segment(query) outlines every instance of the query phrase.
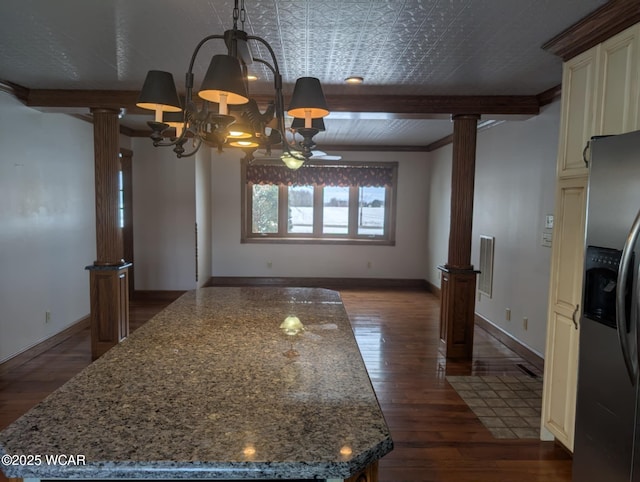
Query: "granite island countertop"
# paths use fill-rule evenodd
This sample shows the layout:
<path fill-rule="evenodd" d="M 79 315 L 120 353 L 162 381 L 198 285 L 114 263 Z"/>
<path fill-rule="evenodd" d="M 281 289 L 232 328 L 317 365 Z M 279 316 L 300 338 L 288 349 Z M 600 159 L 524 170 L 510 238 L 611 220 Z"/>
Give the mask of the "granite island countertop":
<path fill-rule="evenodd" d="M 117 478 L 228 479 L 347 478 L 392 450 L 393 444 L 338 292 L 314 288 L 205 288 L 188 292 L 0 433 L 0 455 L 82 455 L 85 463 L 1 466 L 8 477 L 37 478 Z M 287 336 L 279 326 L 290 315 L 299 317 L 306 330 L 295 336 Z"/>

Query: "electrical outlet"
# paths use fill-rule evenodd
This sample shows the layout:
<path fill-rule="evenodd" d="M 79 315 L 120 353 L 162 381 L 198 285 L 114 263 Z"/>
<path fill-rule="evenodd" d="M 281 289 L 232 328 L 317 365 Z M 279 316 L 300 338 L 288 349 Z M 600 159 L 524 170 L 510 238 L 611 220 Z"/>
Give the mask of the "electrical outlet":
<path fill-rule="evenodd" d="M 50 311 L 46 311 L 45 314 L 45 323 L 49 323 L 51 320 L 51 313 Z"/>
<path fill-rule="evenodd" d="M 267 268 L 272 268 L 273 264 L 271 261 L 267 261 Z"/>
<path fill-rule="evenodd" d="M 525 317 L 523 319 L 523 328 L 526 332 L 528 329 L 528 319 L 529 318 Z"/>
<path fill-rule="evenodd" d="M 506 308 L 505 311 L 505 317 L 506 321 L 510 321 L 511 319 L 511 312 L 510 308 Z"/>
<path fill-rule="evenodd" d="M 372 262 L 371 261 L 367 261 L 367 269 L 371 269 L 372 265 Z"/>

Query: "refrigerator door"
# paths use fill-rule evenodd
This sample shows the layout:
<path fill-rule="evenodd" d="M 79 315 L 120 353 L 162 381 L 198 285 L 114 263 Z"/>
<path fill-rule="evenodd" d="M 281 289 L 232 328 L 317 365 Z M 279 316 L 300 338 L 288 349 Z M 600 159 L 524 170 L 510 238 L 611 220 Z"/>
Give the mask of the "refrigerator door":
<path fill-rule="evenodd" d="M 637 365 L 638 340 L 636 335 L 637 309 L 631 309 L 624 315 L 629 317 L 628 326 L 619 334 L 617 329 L 583 315 L 581 322 L 573 470 L 573 482 L 619 482 L 631 480 L 634 461 L 633 449 L 635 440 L 637 384 L 629 376 L 627 365 Z M 587 209 L 586 245 L 603 247 L 622 252 L 630 230 L 640 208 L 640 132 L 592 139 Z M 631 246 L 627 250 L 636 255 L 631 257 L 633 265 L 628 268 L 633 275 L 626 281 L 628 294 L 636 293 L 638 246 Z M 619 335 L 627 346 L 629 359 L 625 362 Z M 635 299 L 628 306 L 635 307 Z M 618 290 L 619 286 L 609 288 Z"/>

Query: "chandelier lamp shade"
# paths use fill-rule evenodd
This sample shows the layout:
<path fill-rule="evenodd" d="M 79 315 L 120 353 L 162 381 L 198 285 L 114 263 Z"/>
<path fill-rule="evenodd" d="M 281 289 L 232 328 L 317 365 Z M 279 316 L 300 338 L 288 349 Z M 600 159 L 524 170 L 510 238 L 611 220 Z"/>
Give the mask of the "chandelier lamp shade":
<path fill-rule="evenodd" d="M 314 136 L 325 129 L 323 119 L 329 112 L 320 81 L 314 77 L 297 78 L 287 113 L 294 118 L 292 125 L 286 129 L 282 78 L 274 51 L 267 41 L 244 31 L 245 10 L 243 1 L 236 0 L 233 15 L 233 28 L 222 33 L 207 36 L 198 43 L 193 52 L 185 78 L 185 94 L 181 103 L 172 73 L 152 69 L 148 72 L 137 102 L 138 107 L 155 111 L 155 119 L 147 123 L 152 130 L 151 137 L 156 147 L 172 147 L 178 158 L 194 155 L 204 143 L 221 151 L 225 146 L 240 147 L 245 151 L 245 158 L 252 159 L 256 148 L 264 149 L 270 152 L 271 148 L 282 148 L 281 158 L 286 164 L 292 159 L 297 167 L 312 156 L 312 150 L 315 146 Z M 273 76 L 273 99 L 264 112 L 259 110 L 257 102 L 250 97 L 248 86 L 248 66 L 255 62 L 266 66 Z M 203 45 L 212 40 L 224 41 L 228 53 L 213 55 L 199 88 L 194 95 L 194 66 Z M 253 57 L 250 46 L 253 42 L 265 47 L 271 57 L 267 60 Z M 189 139 L 193 139 L 193 146 L 188 153 L 185 145 Z M 170 136 L 165 132 L 170 128 L 176 128 L 175 136 Z"/>

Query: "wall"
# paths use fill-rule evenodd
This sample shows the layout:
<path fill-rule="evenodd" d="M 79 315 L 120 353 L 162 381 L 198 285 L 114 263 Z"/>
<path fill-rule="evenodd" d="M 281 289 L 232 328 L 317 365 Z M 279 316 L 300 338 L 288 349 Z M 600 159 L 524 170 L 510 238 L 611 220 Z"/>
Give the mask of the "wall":
<path fill-rule="evenodd" d="M 196 154 L 195 165 L 195 186 L 196 220 L 198 228 L 197 235 L 197 263 L 198 275 L 197 286 L 202 287 L 208 282 L 211 276 L 212 258 L 212 225 L 213 221 L 212 217 L 211 194 L 211 173 L 212 155 L 214 155 L 211 149 L 202 149 Z"/>
<path fill-rule="evenodd" d="M 481 297 L 476 304 L 476 312 L 542 356 L 545 344 L 551 248 L 541 246 L 545 215 L 554 213 L 555 169 L 558 142 L 560 103 L 556 102 L 544 108 L 540 115 L 526 121 L 505 123 L 478 133 L 474 206 L 472 262 L 477 268 L 479 260 L 479 238 L 481 234 L 495 237 L 493 292 L 492 298 Z M 441 195 L 450 196 L 450 187 L 442 188 L 445 181 L 450 184 L 451 166 L 451 145 L 430 154 L 430 205 L 429 230 L 428 281 L 440 287 L 439 273 L 435 267 L 447 260 L 448 238 L 433 233 L 448 232 L 450 211 L 448 205 L 439 209 L 435 201 Z M 505 310 L 511 308 L 511 321 L 505 321 Z M 522 317 L 528 317 L 528 330 L 523 329 Z"/>
<path fill-rule="evenodd" d="M 63 114 L 44 114 L 24 106 L 9 94 L 0 92 L 0 143 L 2 150 L 0 158 L 0 264 L 3 273 L 0 283 L 0 363 L 61 331 L 89 314 L 89 274 L 84 268 L 96 259 L 95 225 L 93 129 L 91 124 Z M 51 312 L 51 320 L 45 324 L 45 311 Z"/>
<path fill-rule="evenodd" d="M 135 282 L 135 290 L 186 290 L 196 288 L 195 232 L 196 214 L 195 173 L 195 157 L 178 159 L 171 148 L 156 148 L 148 138 L 136 138 L 131 142 L 134 151 L 133 172 L 133 195 Z"/>
<path fill-rule="evenodd" d="M 213 276 L 284 277 L 362 277 L 408 279 L 425 279 L 425 260 L 427 206 L 426 188 L 427 165 L 424 153 L 345 152 L 332 154 L 341 154 L 344 160 L 369 161 L 399 161 L 397 200 L 396 246 L 378 246 L 255 244 L 241 244 L 241 215 L 240 154 L 231 152 L 220 156 L 215 155 L 212 163 L 213 248 Z"/>

